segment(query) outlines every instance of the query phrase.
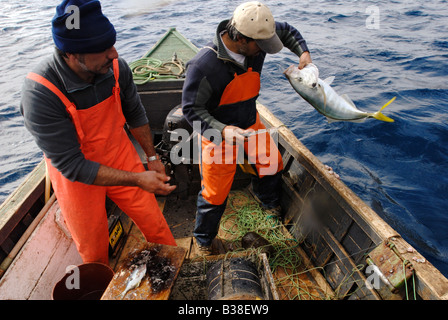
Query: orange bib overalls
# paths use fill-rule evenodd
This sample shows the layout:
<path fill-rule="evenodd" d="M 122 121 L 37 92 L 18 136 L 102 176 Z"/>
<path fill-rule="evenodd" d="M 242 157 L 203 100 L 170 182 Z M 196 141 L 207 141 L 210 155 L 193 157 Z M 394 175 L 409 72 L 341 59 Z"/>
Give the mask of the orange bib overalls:
<path fill-rule="evenodd" d="M 51 163 L 49 159 L 45 158 L 55 193 L 65 221 L 80 254 L 84 262 L 97 262 L 108 263 L 108 255 L 109 237 L 107 215 L 105 207 L 106 196 L 116 203 L 136 224 L 149 242 L 172 245 L 176 245 L 174 238 L 158 205 L 154 195 L 136 187 L 113 186 L 109 187 L 90 185 L 78 182 L 72 182 L 64 177 Z M 64 104 L 75 126 L 82 151 L 86 159 L 100 163 L 106 166 L 125 171 L 140 172 L 145 170 L 133 145 L 124 129 L 125 118 L 122 112 L 119 83 L 119 73 L 118 60 L 114 59 L 113 65 L 115 85 L 109 98 L 88 109 L 78 110 L 59 89 L 46 79 L 39 75 L 30 73 L 27 77 L 45 86 L 60 98 Z"/>
<path fill-rule="evenodd" d="M 200 245 L 209 245 L 211 240 L 215 237 L 219 227 L 219 222 L 225 207 L 226 201 L 232 185 L 237 166 L 237 160 L 238 150 L 241 146 L 230 144 L 223 141 L 218 145 L 202 137 L 202 149 L 200 169 L 201 173 L 201 190 L 198 197 L 198 214 L 194 234 Z M 249 137 L 249 142 L 244 143 L 244 152 L 258 178 L 274 175 L 283 169 L 282 157 L 269 133 L 265 133 Z M 240 75 L 235 74 L 234 78 L 226 87 L 221 98 L 219 106 L 223 109 L 227 105 L 249 100 L 257 97 L 260 89 L 260 74 L 249 68 L 247 72 Z M 256 123 L 246 129 L 260 130 L 265 129 L 257 112 Z"/>

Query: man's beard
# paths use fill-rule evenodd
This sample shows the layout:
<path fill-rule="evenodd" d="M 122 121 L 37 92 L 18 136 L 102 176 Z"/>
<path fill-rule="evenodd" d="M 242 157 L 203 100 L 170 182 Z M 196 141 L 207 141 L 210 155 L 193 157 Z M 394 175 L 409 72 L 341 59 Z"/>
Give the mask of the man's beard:
<path fill-rule="evenodd" d="M 91 70 L 86 66 L 85 61 L 85 57 L 83 56 L 79 56 L 78 61 L 80 66 L 83 70 L 84 71 L 90 73 L 94 75 L 100 75 L 104 73 L 102 73 L 97 71 Z M 104 68 L 105 67 L 109 66 L 112 64 L 112 60 L 110 60 L 103 66 L 102 66 L 100 70 Z"/>

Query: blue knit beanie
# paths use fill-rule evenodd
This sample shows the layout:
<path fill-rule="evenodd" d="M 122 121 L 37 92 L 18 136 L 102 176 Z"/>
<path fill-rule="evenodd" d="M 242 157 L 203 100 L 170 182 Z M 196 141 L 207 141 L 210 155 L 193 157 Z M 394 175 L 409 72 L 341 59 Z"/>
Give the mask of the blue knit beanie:
<path fill-rule="evenodd" d="M 116 31 L 106 16 L 104 16 L 101 10 L 101 5 L 99 1 L 85 0 L 64 0 L 56 9 L 56 13 L 52 21 L 52 31 L 54 42 L 57 48 L 64 52 L 73 53 L 95 53 L 104 51 L 114 45 L 116 40 Z"/>

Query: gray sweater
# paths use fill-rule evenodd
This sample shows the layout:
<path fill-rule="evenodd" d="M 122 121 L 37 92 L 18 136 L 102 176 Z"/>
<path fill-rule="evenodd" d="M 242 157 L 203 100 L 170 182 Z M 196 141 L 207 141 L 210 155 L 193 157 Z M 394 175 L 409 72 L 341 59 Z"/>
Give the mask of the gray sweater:
<path fill-rule="evenodd" d="M 86 159 L 81 151 L 75 128 L 65 106 L 59 98 L 47 88 L 30 79 L 25 79 L 22 90 L 20 110 L 24 118 L 25 126 L 33 136 L 38 146 L 51 161 L 53 166 L 61 172 L 63 176 L 72 181 L 77 181 L 88 184 L 92 184 L 96 177 L 100 164 Z M 77 109 L 87 109 L 97 104 L 111 96 L 115 82 L 112 67 L 107 74 L 97 76 L 93 84 L 83 82 L 67 65 L 64 60 L 55 52 L 53 56 L 40 63 L 33 71 L 51 82 L 72 102 L 76 105 Z M 148 120 L 133 80 L 131 70 L 125 61 L 119 57 L 119 76 L 120 94 L 123 113 L 129 126 L 134 128 L 147 124 Z"/>

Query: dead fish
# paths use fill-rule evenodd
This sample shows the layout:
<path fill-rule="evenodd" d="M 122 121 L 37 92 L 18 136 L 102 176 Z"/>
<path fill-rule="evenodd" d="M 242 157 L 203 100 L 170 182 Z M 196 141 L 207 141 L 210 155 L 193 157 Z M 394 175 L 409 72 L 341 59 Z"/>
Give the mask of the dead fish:
<path fill-rule="evenodd" d="M 310 81 L 304 73 L 313 66 L 308 66 L 301 70 L 294 66 L 290 66 L 284 73 L 293 87 L 299 95 L 314 107 L 317 111 L 326 116 L 329 122 L 342 121 L 361 122 L 368 118 L 373 118 L 387 122 L 394 122 L 394 120 L 381 113 L 383 109 L 395 100 L 395 96 L 378 111 L 374 113 L 370 113 L 359 110 L 347 95 L 340 96 L 330 85 L 333 81 L 334 77 L 330 77 L 324 80 L 317 78 L 317 84 L 313 83 L 310 86 Z"/>
<path fill-rule="evenodd" d="M 262 248 L 262 252 L 267 254 L 268 256 L 273 254 L 274 253 L 274 249 L 270 242 L 261 236 L 257 233 L 253 232 L 248 232 L 242 237 L 241 241 L 243 248 L 247 249 L 250 248 Z"/>
<path fill-rule="evenodd" d="M 125 289 L 120 295 L 120 299 L 123 299 L 127 292 L 139 286 L 141 281 L 145 275 L 147 270 L 147 268 L 146 264 L 141 264 L 134 269 L 128 279 L 127 285 Z"/>

